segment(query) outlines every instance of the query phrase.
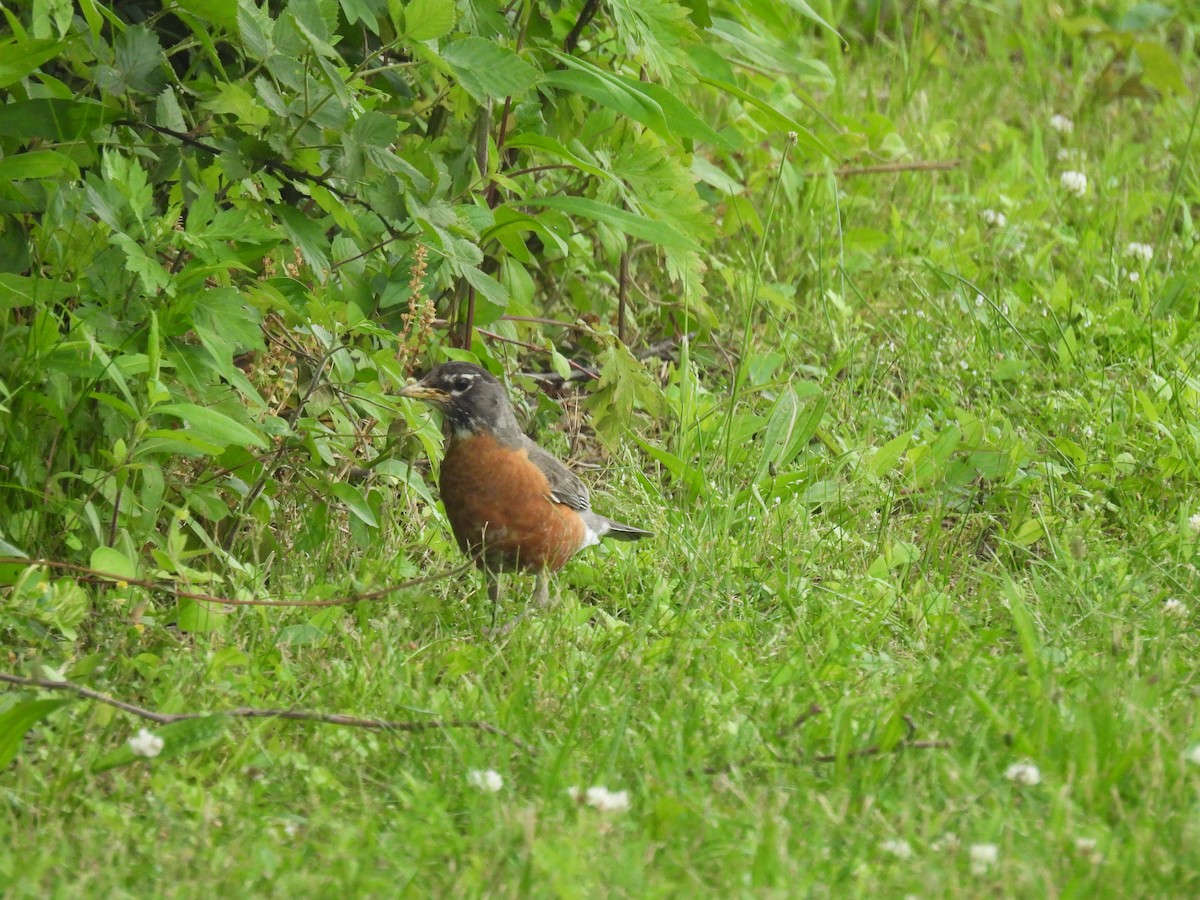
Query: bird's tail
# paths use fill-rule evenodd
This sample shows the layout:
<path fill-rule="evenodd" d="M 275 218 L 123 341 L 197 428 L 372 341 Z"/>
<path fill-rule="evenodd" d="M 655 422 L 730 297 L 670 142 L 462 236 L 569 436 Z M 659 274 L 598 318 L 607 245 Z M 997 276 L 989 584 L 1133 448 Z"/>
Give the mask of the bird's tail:
<path fill-rule="evenodd" d="M 634 541 L 654 536 L 652 532 L 629 525 L 607 518 L 601 517 L 603 522 L 606 527 L 602 536 L 624 541 Z"/>

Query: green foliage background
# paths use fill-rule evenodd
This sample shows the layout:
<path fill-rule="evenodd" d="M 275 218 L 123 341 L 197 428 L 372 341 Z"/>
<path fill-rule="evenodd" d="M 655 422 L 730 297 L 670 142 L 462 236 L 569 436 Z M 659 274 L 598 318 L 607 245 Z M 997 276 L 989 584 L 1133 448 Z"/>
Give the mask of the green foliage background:
<path fill-rule="evenodd" d="M 924 2 L 525 2 L 35 2 L 0 9 L 0 556 L 31 556 L 112 573 L 117 583 L 42 564 L 1 563 L 0 882 L 21 893 L 484 893 L 645 896 L 708 889 L 736 895 L 1197 894 L 1197 619 L 1200 477 L 1195 11 L 1156 3 Z M 458 561 L 419 460 L 440 457 L 435 423 L 388 397 L 414 368 L 466 355 L 508 375 L 532 430 L 562 457 L 598 457 L 583 419 L 608 442 L 596 507 L 658 532 L 652 544 L 594 548 L 561 573 L 562 601 L 497 641 L 482 635 L 490 615 L 466 575 L 352 605 L 294 609 L 202 603 L 170 587 L 242 601 L 341 601 Z M 392 732 L 250 717 L 259 707 L 401 720 L 417 730 Z M 628 789 L 632 808 L 609 817 L 578 803 L 569 787 Z M 140 712 L 61 692 L 62 680 L 136 703 Z M 137 757 L 130 739 L 145 724 L 166 744 L 158 758 Z M 467 773 L 495 768 L 505 787 L 483 795 Z M 969 845 L 996 845 L 996 864 L 974 873 Z M 582 366 L 599 374 L 582 390 L 555 384 Z M 1009 765 L 1036 764 L 1039 784 L 1011 782 Z M 438 727 L 459 719 L 505 731 Z M 645 352 L 671 340 L 670 361 Z"/>

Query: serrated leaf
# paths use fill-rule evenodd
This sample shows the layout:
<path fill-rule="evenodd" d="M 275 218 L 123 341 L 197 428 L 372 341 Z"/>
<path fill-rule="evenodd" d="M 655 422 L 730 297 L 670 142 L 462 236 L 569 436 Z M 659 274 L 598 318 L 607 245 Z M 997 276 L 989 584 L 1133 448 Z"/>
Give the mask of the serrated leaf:
<path fill-rule="evenodd" d="M 422 42 L 436 39 L 443 36 L 452 30 L 457 21 L 458 13 L 454 0 L 413 0 L 404 7 L 404 29 L 403 38 L 410 41 Z"/>
<path fill-rule="evenodd" d="M 472 36 L 455 41 L 442 48 L 441 56 L 453 71 L 460 85 L 479 103 L 484 103 L 489 99 L 520 98 L 538 81 L 538 71 L 513 51 L 495 42 Z"/>
<path fill-rule="evenodd" d="M 328 253 L 329 240 L 323 227 L 296 209 L 286 205 L 275 208 L 281 223 L 292 242 L 299 248 L 305 260 L 316 276 L 323 279 L 331 269 Z"/>
<path fill-rule="evenodd" d="M 38 699 L 20 702 L 0 714 L 0 774 L 6 769 L 16 757 L 27 733 L 35 724 L 45 718 L 51 713 L 72 701 L 66 700 Z"/>
<path fill-rule="evenodd" d="M 118 35 L 114 43 L 114 61 L 112 66 L 102 65 L 96 69 L 96 83 L 107 93 L 120 96 L 132 91 L 144 94 L 157 94 L 167 82 L 166 73 L 167 61 L 156 34 L 142 23 L 128 28 Z"/>

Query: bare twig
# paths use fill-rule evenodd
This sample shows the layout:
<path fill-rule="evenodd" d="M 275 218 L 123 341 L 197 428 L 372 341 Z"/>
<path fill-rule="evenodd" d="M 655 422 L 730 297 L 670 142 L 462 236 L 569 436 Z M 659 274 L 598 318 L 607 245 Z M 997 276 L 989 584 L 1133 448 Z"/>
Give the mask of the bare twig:
<path fill-rule="evenodd" d="M 433 730 L 462 729 L 474 730 L 504 738 L 528 755 L 536 755 L 536 751 L 530 745 L 508 732 L 482 720 L 459 720 L 431 719 L 423 721 L 394 721 L 355 717 L 349 715 L 290 709 L 239 707 L 219 713 L 234 718 L 271 718 L 322 723 L 369 730 L 417 733 Z M 0 673 L 0 682 L 18 686 L 63 691 L 116 708 L 135 716 L 163 725 L 181 721 L 203 718 L 214 713 L 186 713 L 174 714 L 160 713 L 68 681 L 28 678 L 8 673 Z"/>
<path fill-rule="evenodd" d="M 87 580 L 124 585 L 130 585 L 167 593 L 179 598 L 230 606 L 242 606 L 316 608 L 340 606 L 381 599 L 398 591 L 456 576 L 466 570 L 472 563 L 465 563 L 454 569 L 400 582 L 376 590 L 328 600 L 300 601 L 238 599 L 182 590 L 173 585 L 144 579 L 130 578 L 117 574 L 95 570 L 85 566 L 54 560 L 11 557 L 0 557 L 0 564 L 15 564 L 29 566 L 38 566 L 83 574 Z"/>

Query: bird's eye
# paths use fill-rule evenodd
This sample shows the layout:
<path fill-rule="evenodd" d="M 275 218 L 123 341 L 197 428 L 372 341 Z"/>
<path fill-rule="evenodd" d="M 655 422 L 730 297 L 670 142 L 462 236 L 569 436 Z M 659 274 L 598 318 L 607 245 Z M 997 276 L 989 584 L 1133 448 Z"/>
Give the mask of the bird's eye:
<path fill-rule="evenodd" d="M 464 392 L 472 386 L 473 379 L 469 376 L 465 375 L 461 375 L 454 380 L 453 387 L 456 392 Z"/>

